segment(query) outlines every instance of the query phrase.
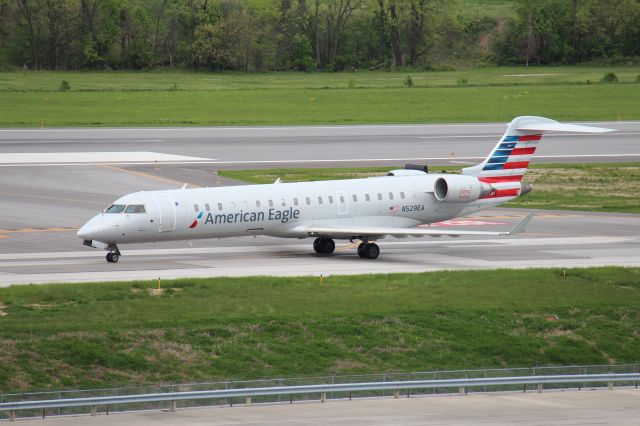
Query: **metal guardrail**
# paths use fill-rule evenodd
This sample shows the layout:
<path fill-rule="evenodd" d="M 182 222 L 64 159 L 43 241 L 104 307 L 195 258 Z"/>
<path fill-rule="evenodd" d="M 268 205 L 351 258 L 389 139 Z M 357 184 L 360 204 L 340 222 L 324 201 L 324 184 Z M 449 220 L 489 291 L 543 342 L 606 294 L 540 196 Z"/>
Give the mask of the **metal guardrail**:
<path fill-rule="evenodd" d="M 22 410 L 88 406 L 92 407 L 92 415 L 96 414 L 98 406 L 121 404 L 131 404 L 147 402 L 171 402 L 170 410 L 176 410 L 176 401 L 245 397 L 247 404 L 251 402 L 250 398 L 255 396 L 309 394 L 320 394 L 323 403 L 327 393 L 337 393 L 392 390 L 397 398 L 400 390 L 447 388 L 458 388 L 463 393 L 469 388 L 482 386 L 519 385 L 538 385 L 540 392 L 544 384 L 572 384 L 607 382 L 611 390 L 615 382 L 632 382 L 636 384 L 640 379 L 640 373 L 611 373 L 603 374 L 553 375 L 449 379 L 351 383 L 284 386 L 196 391 L 153 393 L 146 394 L 56 399 L 0 403 L 0 411 L 10 412 L 10 420 L 15 419 L 15 411 Z"/>

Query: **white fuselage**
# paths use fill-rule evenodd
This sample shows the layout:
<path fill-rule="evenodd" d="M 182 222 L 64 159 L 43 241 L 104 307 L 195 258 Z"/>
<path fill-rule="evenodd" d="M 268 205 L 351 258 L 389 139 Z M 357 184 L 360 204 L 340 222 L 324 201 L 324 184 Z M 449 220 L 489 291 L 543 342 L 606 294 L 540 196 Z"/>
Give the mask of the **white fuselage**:
<path fill-rule="evenodd" d="M 506 202 L 510 198 L 484 199 L 452 202 L 438 201 L 433 188 L 437 179 L 442 176 L 452 179 L 452 175 L 427 174 L 420 172 L 406 176 L 391 176 L 359 179 L 205 188 L 139 192 L 123 196 L 113 204 L 120 205 L 144 205 L 144 213 L 101 213 L 89 221 L 78 233 L 78 237 L 110 244 L 117 244 L 227 237 L 249 235 L 267 235 L 281 237 L 304 238 L 309 236 L 304 229 L 309 226 L 329 226 L 346 227 L 355 226 L 407 228 L 421 224 L 438 222 Z"/>

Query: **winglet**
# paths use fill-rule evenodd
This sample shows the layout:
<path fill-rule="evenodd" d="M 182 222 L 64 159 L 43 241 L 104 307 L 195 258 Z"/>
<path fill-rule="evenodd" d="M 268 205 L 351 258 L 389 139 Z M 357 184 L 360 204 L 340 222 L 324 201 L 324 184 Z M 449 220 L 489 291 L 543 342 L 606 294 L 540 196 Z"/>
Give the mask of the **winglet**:
<path fill-rule="evenodd" d="M 524 232 L 526 227 L 530 221 L 531 221 L 535 214 L 535 211 L 532 211 L 522 220 L 516 225 L 515 225 L 513 229 L 506 234 L 509 235 L 513 235 L 519 233 Z"/>

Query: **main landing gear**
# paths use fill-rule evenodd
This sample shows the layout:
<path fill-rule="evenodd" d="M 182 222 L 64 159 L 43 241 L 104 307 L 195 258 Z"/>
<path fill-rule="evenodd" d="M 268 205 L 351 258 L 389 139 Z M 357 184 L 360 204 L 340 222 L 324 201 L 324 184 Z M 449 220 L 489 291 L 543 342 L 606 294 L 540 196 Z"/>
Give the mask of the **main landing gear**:
<path fill-rule="evenodd" d="M 332 254 L 335 249 L 335 243 L 332 238 L 324 237 L 319 237 L 314 240 L 313 247 L 316 253 L 323 254 Z M 362 258 L 371 259 L 375 259 L 379 256 L 380 252 L 379 246 L 377 244 L 364 241 L 358 246 L 357 253 Z"/>
<path fill-rule="evenodd" d="M 358 255 L 362 258 L 372 259 L 376 259 L 380 254 L 380 250 L 378 245 L 374 243 L 362 242 L 358 247 L 357 251 Z"/>
<path fill-rule="evenodd" d="M 314 240 L 313 247 L 316 253 L 323 254 L 332 254 L 335 249 L 335 243 L 332 238 L 323 237 L 319 237 Z"/>
<path fill-rule="evenodd" d="M 116 244 L 110 244 L 107 249 L 109 250 L 109 252 L 106 256 L 106 258 L 107 262 L 112 263 L 117 263 L 121 254 Z"/>

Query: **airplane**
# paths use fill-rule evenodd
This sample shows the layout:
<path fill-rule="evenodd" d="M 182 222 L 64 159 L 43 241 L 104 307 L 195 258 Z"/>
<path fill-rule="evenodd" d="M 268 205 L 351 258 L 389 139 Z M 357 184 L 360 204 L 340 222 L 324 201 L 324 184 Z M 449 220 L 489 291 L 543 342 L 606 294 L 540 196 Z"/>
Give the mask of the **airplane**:
<path fill-rule="evenodd" d="M 375 242 L 387 236 L 402 237 L 480 235 L 509 235 L 521 232 L 532 217 L 532 212 L 511 230 L 502 232 L 448 229 L 428 226 L 434 224 L 500 205 L 530 192 L 534 188 L 522 180 L 544 132 L 599 133 L 614 131 L 610 129 L 561 123 L 544 117 L 523 116 L 513 119 L 507 126 L 507 130 L 486 159 L 478 165 L 461 169 L 461 174 L 429 173 L 426 167 L 408 165 L 403 169 L 391 170 L 386 176 L 357 179 L 288 183 L 281 183 L 279 179 L 274 184 L 200 188 L 137 192 L 123 196 L 80 228 L 77 234 L 84 245 L 107 250 L 106 261 L 116 263 L 121 255 L 119 245 L 123 244 L 263 235 L 287 238 L 314 238 L 313 248 L 316 253 L 328 255 L 334 252 L 336 239 L 360 241 L 356 252 L 361 258 L 376 259 L 381 251 Z"/>

